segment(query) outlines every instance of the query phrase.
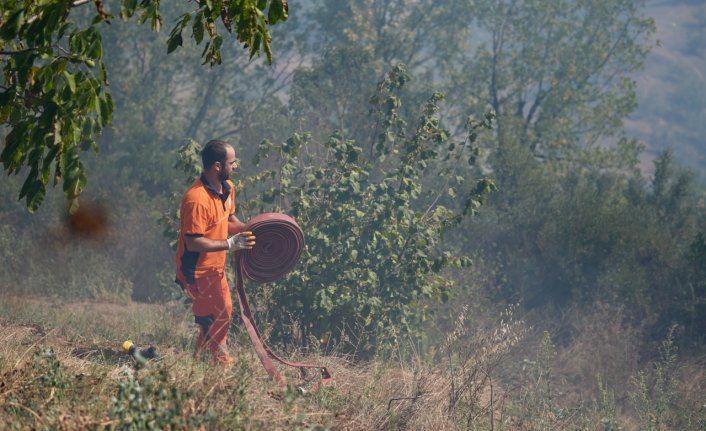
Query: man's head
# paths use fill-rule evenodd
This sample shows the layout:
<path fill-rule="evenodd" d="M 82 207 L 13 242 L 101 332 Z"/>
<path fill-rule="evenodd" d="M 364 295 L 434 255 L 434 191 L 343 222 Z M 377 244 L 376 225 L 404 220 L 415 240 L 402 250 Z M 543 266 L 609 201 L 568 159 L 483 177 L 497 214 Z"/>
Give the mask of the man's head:
<path fill-rule="evenodd" d="M 212 170 L 217 174 L 220 181 L 224 181 L 230 178 L 231 173 L 237 166 L 237 161 L 233 147 L 227 142 L 220 140 L 211 140 L 206 144 L 201 153 L 204 171 Z"/>

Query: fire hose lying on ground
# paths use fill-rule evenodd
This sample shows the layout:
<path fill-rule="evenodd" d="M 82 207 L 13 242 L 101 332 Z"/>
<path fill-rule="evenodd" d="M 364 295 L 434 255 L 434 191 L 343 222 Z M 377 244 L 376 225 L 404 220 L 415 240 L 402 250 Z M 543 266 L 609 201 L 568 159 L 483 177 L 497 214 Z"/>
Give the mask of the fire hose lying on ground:
<path fill-rule="evenodd" d="M 293 269 L 302 253 L 304 245 L 304 237 L 301 229 L 294 219 L 284 214 L 276 213 L 265 213 L 252 218 L 249 222 L 245 230 L 251 231 L 257 239 L 257 244 L 252 250 L 244 250 L 235 254 L 234 260 L 236 276 L 236 288 L 241 316 L 256 353 L 270 377 L 276 381 L 280 387 L 286 386 L 286 379 L 273 364 L 270 357 L 285 365 L 292 367 L 298 367 L 304 375 L 304 368 L 316 368 L 321 370 L 322 383 L 326 384 L 332 381 L 332 377 L 326 367 L 312 364 L 288 362 L 275 355 L 264 341 L 254 322 L 244 284 L 244 279 L 259 282 L 271 282 L 280 279 Z"/>

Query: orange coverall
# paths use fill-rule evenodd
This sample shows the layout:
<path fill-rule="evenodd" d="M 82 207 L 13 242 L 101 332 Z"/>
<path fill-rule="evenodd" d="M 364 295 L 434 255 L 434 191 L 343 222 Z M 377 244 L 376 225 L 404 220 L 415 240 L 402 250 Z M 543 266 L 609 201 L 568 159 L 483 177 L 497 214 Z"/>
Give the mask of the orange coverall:
<path fill-rule="evenodd" d="M 188 250 L 184 239 L 185 235 L 200 236 L 216 240 L 226 240 L 228 235 L 228 218 L 235 213 L 235 190 L 230 180 L 222 182 L 223 193 L 219 194 L 202 175 L 186 191 L 180 207 L 180 234 L 176 257 L 176 280 L 193 301 L 192 310 L 199 328 L 196 349 L 196 354 L 205 351 L 210 353 L 215 361 L 228 365 L 232 364 L 233 360 L 226 350 L 227 336 L 232 316 L 232 302 L 228 283 L 225 275 L 226 251 L 210 252 L 194 252 Z"/>

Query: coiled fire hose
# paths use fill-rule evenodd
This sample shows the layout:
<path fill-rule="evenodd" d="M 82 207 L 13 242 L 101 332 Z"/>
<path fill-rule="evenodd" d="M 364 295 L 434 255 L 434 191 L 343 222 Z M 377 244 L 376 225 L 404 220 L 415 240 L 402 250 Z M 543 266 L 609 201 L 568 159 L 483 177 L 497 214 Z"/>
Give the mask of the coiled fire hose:
<path fill-rule="evenodd" d="M 304 375 L 304 368 L 316 368 L 321 370 L 323 385 L 328 383 L 333 379 L 326 367 L 312 364 L 288 362 L 275 355 L 264 341 L 255 324 L 244 285 L 244 279 L 259 282 L 271 282 L 281 278 L 294 268 L 302 252 L 304 245 L 304 237 L 301 229 L 294 219 L 284 214 L 276 213 L 265 213 L 252 218 L 244 230 L 252 232 L 257 239 L 257 244 L 252 250 L 243 250 L 234 254 L 234 258 L 236 277 L 236 289 L 242 319 L 257 355 L 270 377 L 276 381 L 280 387 L 286 386 L 286 380 L 271 361 L 270 357 L 285 365 L 292 367 L 298 367 Z"/>

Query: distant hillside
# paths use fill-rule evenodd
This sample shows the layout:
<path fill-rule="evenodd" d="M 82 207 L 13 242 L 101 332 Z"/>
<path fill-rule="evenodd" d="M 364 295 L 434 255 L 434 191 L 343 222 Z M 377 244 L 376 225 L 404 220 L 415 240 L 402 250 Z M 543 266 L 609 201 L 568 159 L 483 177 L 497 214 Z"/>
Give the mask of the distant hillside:
<path fill-rule="evenodd" d="M 656 39 L 660 41 L 647 59 L 644 71 L 637 75 L 639 107 L 626 124 L 629 133 L 643 140 L 648 146 L 645 160 L 647 169 L 651 168 L 651 159 L 663 148 L 672 148 L 677 159 L 685 166 L 696 172 L 701 182 L 706 184 L 706 31 L 706 4 L 703 0 L 679 1 L 646 1 L 647 14 L 656 20 L 657 28 Z"/>

